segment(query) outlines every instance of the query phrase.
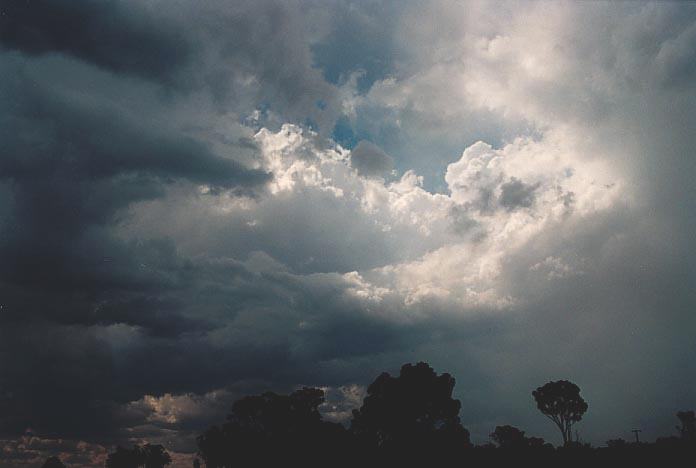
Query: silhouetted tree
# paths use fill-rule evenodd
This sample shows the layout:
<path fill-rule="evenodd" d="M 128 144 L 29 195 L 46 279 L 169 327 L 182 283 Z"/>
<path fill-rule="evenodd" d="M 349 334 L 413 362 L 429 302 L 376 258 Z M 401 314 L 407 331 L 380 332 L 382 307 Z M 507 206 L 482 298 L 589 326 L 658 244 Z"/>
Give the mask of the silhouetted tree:
<path fill-rule="evenodd" d="M 354 434 L 376 447 L 389 448 L 410 449 L 427 444 L 431 447 L 448 448 L 469 446 L 469 432 L 461 426 L 459 416 L 460 402 L 451 396 L 456 380 L 448 374 L 437 375 L 428 364 L 421 362 L 415 365 L 407 364 L 402 367 L 398 377 L 393 377 L 386 373 L 381 374 L 368 388 L 363 404 L 359 410 L 354 410 L 351 429 Z"/>
<path fill-rule="evenodd" d="M 216 468 L 220 468 L 228 466 L 232 466 L 232 461 L 234 458 L 234 443 L 230 440 L 233 436 L 231 429 L 224 432 L 222 428 L 218 426 L 214 426 L 206 430 L 203 435 L 197 436 L 198 452 L 205 463 L 207 467 Z M 229 464 L 224 463 L 229 460 Z"/>
<path fill-rule="evenodd" d="M 63 464 L 59 458 L 55 456 L 53 456 L 48 458 L 42 466 L 42 468 L 67 468 L 65 464 Z"/>
<path fill-rule="evenodd" d="M 230 467 L 242 461 L 254 460 L 255 464 L 283 454 L 287 456 L 310 458 L 321 450 L 331 450 L 345 435 L 345 429 L 340 425 L 322 421 L 318 408 L 324 401 L 324 391 L 314 388 L 304 388 L 289 395 L 281 395 L 271 392 L 256 396 L 245 397 L 235 402 L 225 424 L 220 427 L 214 426 L 197 438 L 199 453 L 207 468 Z"/>
<path fill-rule="evenodd" d="M 131 449 L 127 449 L 117 445 L 115 452 L 108 455 L 106 462 L 106 468 L 162 468 L 171 463 L 171 458 L 162 445 L 155 445 L 147 444 L 143 446 L 136 445 Z"/>
<path fill-rule="evenodd" d="M 134 449 L 130 450 L 120 446 L 117 446 L 114 452 L 110 453 L 107 458 L 106 463 L 106 468 L 136 468 L 141 465 L 139 453 Z"/>
<path fill-rule="evenodd" d="M 147 444 L 140 448 L 141 456 L 144 462 L 144 468 L 163 468 L 171 463 L 171 457 L 162 445 L 155 445 Z"/>
<path fill-rule="evenodd" d="M 490 436 L 498 447 L 490 443 L 470 449 L 469 433 L 461 424 L 459 417 L 460 402 L 452 397 L 455 381 L 448 373 L 438 375 L 427 363 L 403 365 L 396 378 L 384 372 L 369 386 L 362 406 L 353 412 L 350 432 L 338 424 L 323 421 L 318 408 L 324 403 L 324 391 L 314 388 L 303 388 L 289 395 L 281 395 L 270 392 L 243 398 L 234 403 L 225 423 L 210 428 L 197 438 L 199 452 L 192 468 L 199 468 L 204 461 L 206 468 L 236 468 L 240 466 L 313 466 L 319 463 L 339 468 L 358 466 L 457 466 L 463 461 L 472 466 L 507 467 L 522 464 L 541 467 L 559 465 L 596 466 L 627 466 L 643 464 L 654 466 L 676 466 L 678 459 L 694 459 L 696 446 L 691 443 L 696 433 L 696 416 L 693 411 L 678 412 L 680 437 L 658 438 L 655 443 L 630 444 L 622 439 L 608 440 L 606 448 L 594 448 L 578 439 L 571 441 L 571 429 L 589 409 L 576 384 L 562 380 L 548 383 L 532 392 L 540 411 L 555 423 L 563 435 L 564 447 L 557 450 L 540 438 L 526 437 L 524 431 L 509 425 L 497 426 Z M 107 468 L 160 468 L 170 462 L 169 457 L 161 446 L 145 446 L 130 450 L 119 447 L 108 457 Z"/>
<path fill-rule="evenodd" d="M 693 411 L 681 411 L 677 413 L 677 417 L 680 421 L 681 425 L 676 427 L 680 433 L 681 438 L 685 441 L 692 442 L 696 441 L 696 413 Z"/>
<path fill-rule="evenodd" d="M 567 446 L 572 439 L 571 427 L 577 422 L 580 421 L 588 406 L 584 399 L 580 395 L 580 389 L 577 385 L 565 380 L 549 382 L 531 393 L 536 401 L 538 409 L 547 417 L 552 420 L 561 432 L 563 440 L 564 446 Z"/>

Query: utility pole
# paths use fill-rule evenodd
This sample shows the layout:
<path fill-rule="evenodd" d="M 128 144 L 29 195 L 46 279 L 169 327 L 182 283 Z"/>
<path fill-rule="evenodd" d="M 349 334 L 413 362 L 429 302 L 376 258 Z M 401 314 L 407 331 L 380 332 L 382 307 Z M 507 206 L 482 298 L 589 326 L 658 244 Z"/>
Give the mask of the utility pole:
<path fill-rule="evenodd" d="M 631 431 L 632 432 L 635 434 L 636 444 L 639 444 L 640 442 L 639 437 L 639 433 L 643 431 L 636 429 Z"/>

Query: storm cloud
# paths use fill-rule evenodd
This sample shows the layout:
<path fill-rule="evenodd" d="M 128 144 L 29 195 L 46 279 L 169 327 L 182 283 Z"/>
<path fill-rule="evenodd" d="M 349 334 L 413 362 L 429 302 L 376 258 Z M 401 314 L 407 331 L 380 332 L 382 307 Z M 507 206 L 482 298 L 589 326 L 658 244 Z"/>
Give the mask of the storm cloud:
<path fill-rule="evenodd" d="M 0 0 L 0 431 L 1 457 L 10 464 L 39 464 L 48 454 L 69 453 L 74 466 L 98 466 L 112 445 L 148 441 L 167 444 L 180 466 L 189 466 L 197 433 L 221 420 L 236 397 L 267 390 L 288 391 L 305 384 L 325 388 L 329 397 L 322 410 L 328 420 L 345 422 L 374 376 L 420 359 L 457 378 L 455 394 L 462 402 L 461 420 L 478 443 L 498 424 L 512 424 L 553 441 L 554 434 L 532 404 L 530 391 L 550 379 L 569 379 L 579 384 L 591 408 L 578 427 L 584 439 L 600 444 L 639 426 L 646 438 L 671 434 L 675 411 L 694 407 L 696 272 L 694 268 L 696 72 L 696 8 L 685 3 L 412 2 L 161 2 Z"/>

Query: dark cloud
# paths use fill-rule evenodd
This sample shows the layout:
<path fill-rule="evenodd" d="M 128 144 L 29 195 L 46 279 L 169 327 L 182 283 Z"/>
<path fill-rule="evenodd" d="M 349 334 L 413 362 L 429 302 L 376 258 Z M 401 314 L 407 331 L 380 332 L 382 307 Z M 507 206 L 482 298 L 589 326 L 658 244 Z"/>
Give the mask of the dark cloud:
<path fill-rule="evenodd" d="M 394 163 L 393 158 L 387 154 L 379 147 L 367 141 L 362 140 L 351 150 L 351 166 L 357 170 L 359 174 L 367 176 L 383 176 L 393 169 Z"/>
<path fill-rule="evenodd" d="M 232 158 L 215 155 L 205 144 L 174 132 L 162 131 L 146 122 L 128 117 L 106 102 L 84 103 L 71 100 L 24 77 L 20 67 L 15 76 L 5 76 L 0 99 L 7 112 L 2 115 L 2 137 L 4 144 L 0 161 L 0 174 L 9 184 L 13 202 L 4 225 L 0 248 L 5 259 L 0 275 L 7 282 L 58 290 L 98 291 L 103 288 L 147 288 L 147 284 L 161 286 L 171 281 L 171 277 L 152 275 L 138 265 L 150 263 L 171 266 L 172 250 L 153 245 L 122 244 L 108 230 L 108 226 L 116 221 L 122 209 L 137 201 L 161 196 L 169 183 L 183 181 L 249 193 L 268 181 L 268 174 L 246 168 Z"/>
<path fill-rule="evenodd" d="M 340 93 L 336 86 L 324 80 L 321 71 L 314 66 L 310 44 L 316 36 L 316 27 L 310 18 L 317 17 L 318 6 L 294 1 L 290 2 L 273 0 L 228 2 L 218 0 L 204 4 L 184 3 L 173 14 L 195 42 L 198 62 L 188 70 L 184 82 L 209 91 L 220 111 L 232 107 L 247 114 L 258 111 L 257 125 L 274 127 L 288 121 L 310 125 L 323 134 L 329 134 L 341 110 Z"/>
<path fill-rule="evenodd" d="M 450 211 L 451 228 L 457 235 L 469 237 L 475 240 L 482 239 L 486 234 L 479 222 L 471 217 L 466 208 L 460 205 L 455 205 Z"/>
<path fill-rule="evenodd" d="M 357 90 L 365 93 L 375 81 L 385 78 L 397 72 L 396 57 L 407 53 L 407 49 L 400 45 L 396 38 L 395 29 L 397 29 L 399 16 L 392 13 L 395 5 L 388 2 L 364 2 L 360 3 L 343 4 L 339 3 L 326 9 L 329 23 L 325 37 L 312 44 L 313 61 L 323 72 L 324 76 L 329 82 L 339 84 L 356 77 Z"/>
<path fill-rule="evenodd" d="M 3 118 L 3 138 L 6 142 L 1 169 L 4 177 L 32 179 L 56 175 L 80 181 L 98 182 L 119 176 L 136 176 L 156 178 L 165 182 L 169 179 L 183 178 L 198 183 L 206 183 L 224 188 L 249 187 L 261 184 L 269 178 L 266 174 L 244 168 L 233 159 L 215 155 L 203 144 L 188 136 L 162 132 L 147 122 L 133 120 L 105 102 L 84 104 L 50 92 L 39 83 L 22 80 L 21 71 L 16 80 L 4 83 L 3 107 L 13 110 Z M 124 204 L 139 198 L 139 193 L 132 190 L 124 190 Z M 144 196 L 148 195 L 148 189 L 141 189 Z M 105 213 L 111 213 L 114 209 L 107 209 Z"/>
<path fill-rule="evenodd" d="M 501 192 L 499 201 L 502 206 L 508 210 L 513 210 L 520 207 L 531 207 L 535 200 L 535 191 L 539 186 L 526 184 L 520 180 L 513 177 L 508 181 L 500 185 Z"/>
<path fill-rule="evenodd" d="M 189 61 L 193 51 L 189 39 L 169 21 L 152 9 L 140 4 L 113 0 L 104 1 L 84 0 L 66 2 L 59 0 L 31 0 L 23 1 L 3 0 L 0 4 L 0 44 L 32 55 L 54 53 L 71 55 L 117 73 L 127 73 L 167 82 L 178 69 Z"/>
<path fill-rule="evenodd" d="M 340 112 L 340 104 L 337 88 L 323 79 L 321 71 L 314 67 L 310 44 L 313 32 L 297 2 L 262 1 L 179 3 L 174 7 L 167 1 L 146 3 L 127 0 L 79 0 L 71 3 L 55 0 L 3 1 L 1 5 L 0 46 L 30 56 L 64 55 L 120 75 L 143 78 L 165 89 L 170 95 L 208 93 L 220 113 L 232 108 L 246 116 L 256 109 L 266 108 L 261 124 L 272 125 L 286 121 L 311 122 L 324 133 L 330 132 Z"/>
<path fill-rule="evenodd" d="M 167 100 L 153 100 L 161 106 L 143 114 L 127 109 L 109 95 L 113 83 L 127 100 L 137 99 L 140 88 L 115 81 L 110 77 L 64 60 L 50 65 L 59 73 L 78 74 L 92 79 L 86 91 L 78 91 L 37 72 L 35 60 L 7 51 L 1 57 L 4 71 L 0 93 L 1 121 L 0 177 L 3 181 L 3 217 L 0 227 L 0 286 L 1 324 L 0 354 L 2 401 L 0 433 L 13 437 L 29 426 L 49 436 L 71 435 L 110 441 L 122 430 L 113 408 L 116 403 L 139 399 L 146 391 L 165 392 L 167 387 L 205 391 L 213 373 L 218 383 L 232 368 L 213 364 L 217 351 L 200 336 L 214 326 L 204 318 L 191 316 L 193 305 L 202 310 L 213 295 L 203 294 L 204 288 L 195 281 L 200 270 L 166 239 L 123 240 L 111 228 L 124 220 L 125 210 L 135 202 L 160 198 L 173 184 L 203 185 L 224 193 L 252 195 L 260 193 L 270 177 L 266 172 L 247 168 L 231 154 L 219 155 L 210 144 L 167 120 Z M 7 30 L 3 25 L 4 41 L 28 54 L 59 51 L 116 71 L 161 79 L 157 74 L 172 71 L 148 59 L 170 61 L 162 43 L 150 40 L 148 26 L 116 26 L 120 13 L 127 24 L 126 13 L 114 4 L 89 3 L 84 10 L 61 3 L 15 2 L 3 21 L 19 21 Z M 68 26 L 47 15 L 60 8 L 69 10 Z M 261 356 L 252 365 L 234 364 L 239 369 L 260 369 Z M 283 353 L 264 348 L 262 353 L 278 361 Z M 190 354 L 180 355 L 180 344 L 189 341 Z M 160 386 L 163 374 L 178 378 Z M 129 39 L 117 45 L 117 31 Z M 212 314 L 222 306 L 217 303 L 207 306 Z M 99 31 L 110 37 L 99 43 Z M 96 41 L 102 49 L 89 48 Z M 105 94 L 97 85 L 104 82 Z"/>
<path fill-rule="evenodd" d="M 1 401 L 3 434 L 15 435 L 28 426 L 45 436 L 81 438 L 105 442 L 120 440 L 125 428 L 144 424 L 145 416 L 130 415 L 127 419 L 119 407 L 146 395 L 179 394 L 190 392 L 201 394 L 246 380 L 266 381 L 265 388 L 290 388 L 300 382 L 311 384 L 344 384 L 350 378 L 369 379 L 378 369 L 364 369 L 330 378 L 311 364 L 319 361 L 348 360 L 396 349 L 428 338 L 421 330 L 400 327 L 385 321 L 369 318 L 349 304 L 341 305 L 342 286 L 331 279 L 324 287 L 298 277 L 251 271 L 242 265 L 221 268 L 214 263 L 193 265 L 194 273 L 184 285 L 157 290 L 158 300 L 129 289 L 116 291 L 110 284 L 84 299 L 84 292 L 46 294 L 43 302 L 19 296 L 11 289 L 3 287 L 4 311 L 1 336 L 3 373 L 0 386 L 5 396 Z M 197 422 L 192 421 L 190 431 L 199 430 L 214 417 L 209 415 Z M 12 349 L 23 349 L 21 359 L 12 358 Z M 332 311 L 326 310 L 326 304 L 334 304 Z"/>

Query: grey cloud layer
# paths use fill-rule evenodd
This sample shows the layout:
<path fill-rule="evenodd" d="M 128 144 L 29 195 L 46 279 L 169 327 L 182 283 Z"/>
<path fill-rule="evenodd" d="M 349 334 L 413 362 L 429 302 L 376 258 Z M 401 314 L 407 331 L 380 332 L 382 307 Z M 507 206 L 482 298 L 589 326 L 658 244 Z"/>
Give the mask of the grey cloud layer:
<path fill-rule="evenodd" d="M 173 443 L 179 452 L 192 451 L 191 438 L 202 428 L 218 420 L 236 396 L 271 388 L 282 392 L 302 384 L 331 387 L 327 417 L 342 421 L 370 379 L 407 361 L 424 359 L 456 376 L 464 423 L 479 441 L 497 424 L 515 424 L 535 435 L 554 436 L 535 411 L 528 392 L 548 379 L 568 378 L 579 383 L 591 406 L 581 431 L 593 443 L 623 435 L 628 426 L 643 428 L 647 437 L 670 433 L 674 411 L 694 406 L 694 305 L 694 149 L 696 9 L 687 4 L 586 4 L 439 2 L 427 5 L 378 2 L 352 5 L 303 2 L 169 2 L 40 2 L 0 3 L 0 141 L 0 436 L 17 456 L 17 439 L 29 426 L 37 433 L 36 450 L 47 454 L 55 436 L 107 445 L 132 438 Z M 351 150 L 339 148 L 327 137 L 341 114 L 361 141 Z M 78 461 L 103 457 L 99 444 L 71 447 Z M 381 30 L 374 22 L 383 16 L 390 19 Z"/>
<path fill-rule="evenodd" d="M 169 80 L 178 67 L 188 61 L 191 47 L 186 37 L 176 31 L 175 26 L 152 10 L 136 4 L 112 1 L 102 2 L 90 1 L 68 2 L 49 0 L 26 2 L 3 1 L 2 6 L 3 12 L 0 33 L 0 41 L 7 46 L 34 55 L 56 52 L 69 54 L 118 73 L 131 73 L 151 79 Z"/>

